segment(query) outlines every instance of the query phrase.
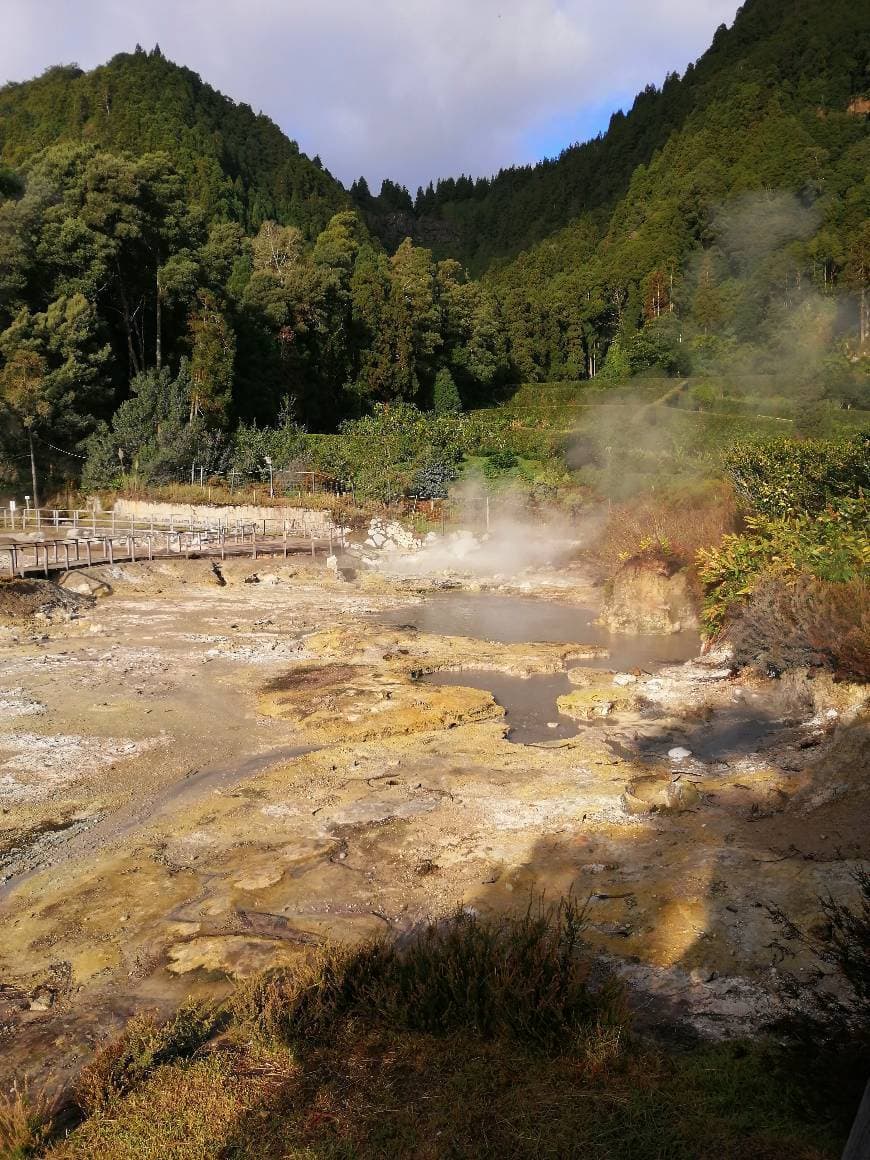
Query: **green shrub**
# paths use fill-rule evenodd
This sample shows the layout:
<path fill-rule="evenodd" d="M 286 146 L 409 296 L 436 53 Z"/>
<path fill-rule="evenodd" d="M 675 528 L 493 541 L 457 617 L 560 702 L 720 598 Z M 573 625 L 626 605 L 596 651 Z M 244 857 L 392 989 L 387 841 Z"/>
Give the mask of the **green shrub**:
<path fill-rule="evenodd" d="M 509 472 L 517 466 L 518 458 L 513 452 L 505 450 L 495 452 L 488 457 L 484 465 L 484 475 L 488 478 L 494 478 Z"/>
<path fill-rule="evenodd" d="M 848 439 L 795 441 L 783 438 L 739 442 L 730 448 L 725 457 L 725 469 L 739 495 L 752 510 L 772 519 L 817 513 L 833 500 L 843 496 L 855 496 L 862 490 L 870 491 L 870 434 L 865 432 Z"/>
<path fill-rule="evenodd" d="M 233 435 L 231 453 L 232 467 L 244 476 L 268 480 L 269 476 L 266 459 L 270 458 L 275 469 L 284 469 L 297 460 L 308 458 L 309 453 L 309 437 L 301 426 L 289 419 L 276 428 L 261 428 L 255 425 L 240 424 Z"/>
<path fill-rule="evenodd" d="M 747 518 L 747 534 L 725 536 L 718 547 L 700 550 L 696 557 L 699 575 L 707 590 L 701 618 L 707 633 L 715 636 L 752 592 L 762 578 L 771 575 L 787 576 L 804 572 L 819 579 L 839 583 L 846 583 L 866 577 L 870 563 L 870 500 L 862 496 L 854 499 L 845 498 L 815 516 L 806 515 L 789 519 L 772 519 L 761 516 Z"/>
<path fill-rule="evenodd" d="M 127 475 L 147 484 L 164 484 L 187 478 L 192 464 L 203 467 L 208 476 L 224 469 L 226 457 L 226 439 L 222 432 L 209 426 L 192 405 L 193 388 L 188 361 L 183 358 L 174 379 L 168 368 L 147 371 L 135 376 L 130 385 L 131 397 L 119 405 L 110 426 L 102 422 L 86 443 L 88 457 L 83 470 L 83 485 L 86 489 L 115 486 Z"/>
<path fill-rule="evenodd" d="M 464 416 L 423 412 L 410 404 L 377 405 L 370 415 L 344 423 L 337 435 L 307 436 L 306 447 L 314 466 L 338 480 L 352 484 L 356 494 L 363 498 L 389 501 L 406 494 L 420 494 L 416 485 L 442 487 L 447 478 L 454 478 L 464 452 Z"/>
<path fill-rule="evenodd" d="M 435 378 L 433 392 L 433 404 L 436 414 L 454 414 L 462 411 L 462 401 L 457 386 L 449 369 L 441 368 Z"/>

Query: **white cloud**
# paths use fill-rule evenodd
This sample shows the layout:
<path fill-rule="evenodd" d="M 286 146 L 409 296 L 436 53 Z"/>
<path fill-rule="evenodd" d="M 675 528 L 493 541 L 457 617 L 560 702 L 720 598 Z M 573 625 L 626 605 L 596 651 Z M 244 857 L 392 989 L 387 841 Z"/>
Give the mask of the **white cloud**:
<path fill-rule="evenodd" d="M 0 46 L 0 79 L 25 79 L 53 63 L 75 61 L 88 68 L 139 42 L 148 49 L 158 41 L 165 55 L 194 69 L 216 88 L 267 113 L 309 153 L 318 152 L 330 169 L 346 182 L 364 172 L 374 187 L 386 175 L 415 187 L 431 178 L 461 172 L 488 173 L 505 164 L 533 159 L 536 132 L 559 118 L 571 119 L 584 107 L 612 104 L 701 55 L 718 24 L 732 21 L 736 0 L 404 0 L 154 0 L 143 6 L 125 0 L 0 0 L 4 36 Z"/>

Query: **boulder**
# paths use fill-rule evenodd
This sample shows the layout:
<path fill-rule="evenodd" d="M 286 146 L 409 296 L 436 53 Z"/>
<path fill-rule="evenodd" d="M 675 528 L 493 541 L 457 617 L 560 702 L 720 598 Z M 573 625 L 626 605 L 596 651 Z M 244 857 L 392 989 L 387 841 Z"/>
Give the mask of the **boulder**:
<path fill-rule="evenodd" d="M 591 687 L 577 689 L 556 699 L 559 713 L 577 720 L 589 720 L 598 717 L 609 717 L 612 713 L 630 711 L 636 708 L 637 702 L 635 697 L 615 687 Z"/>
<path fill-rule="evenodd" d="M 110 595 L 112 591 L 111 586 L 97 576 L 85 570 L 69 570 L 58 581 L 58 585 L 67 591 L 83 596 L 100 597 Z"/>
<path fill-rule="evenodd" d="M 644 557 L 626 561 L 613 578 L 608 598 L 601 611 L 599 622 L 615 633 L 638 634 L 669 634 L 697 627 L 698 621 L 695 605 L 686 574 L 660 559 L 648 559 Z"/>

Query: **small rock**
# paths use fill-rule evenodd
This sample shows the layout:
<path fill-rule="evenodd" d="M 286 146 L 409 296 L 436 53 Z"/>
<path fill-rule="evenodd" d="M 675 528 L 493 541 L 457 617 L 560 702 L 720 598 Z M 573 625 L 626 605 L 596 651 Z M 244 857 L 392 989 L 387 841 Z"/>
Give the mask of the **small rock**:
<path fill-rule="evenodd" d="M 677 746 L 668 751 L 668 756 L 671 760 L 678 761 L 684 760 L 692 756 L 692 751 L 686 748 Z"/>
<path fill-rule="evenodd" d="M 700 800 L 700 793 L 691 782 L 679 781 L 668 786 L 665 794 L 667 807 L 671 809 L 689 809 L 697 805 Z"/>
<path fill-rule="evenodd" d="M 716 976 L 716 972 L 709 968 L 695 968 L 690 973 L 690 979 L 693 984 L 697 985 L 706 984 L 714 980 Z"/>
<path fill-rule="evenodd" d="M 633 929 L 631 925 L 627 923 L 608 923 L 604 923 L 592 924 L 594 929 L 607 936 L 616 937 L 627 938 L 631 936 Z"/>
<path fill-rule="evenodd" d="M 32 996 L 30 1000 L 29 1007 L 30 1011 L 43 1012 L 50 1010 L 54 1003 L 55 995 L 51 990 L 45 987 L 40 987 Z"/>
<path fill-rule="evenodd" d="M 613 683 L 619 686 L 626 686 L 637 683 L 637 677 L 632 674 L 626 673 L 617 673 L 613 679 Z"/>

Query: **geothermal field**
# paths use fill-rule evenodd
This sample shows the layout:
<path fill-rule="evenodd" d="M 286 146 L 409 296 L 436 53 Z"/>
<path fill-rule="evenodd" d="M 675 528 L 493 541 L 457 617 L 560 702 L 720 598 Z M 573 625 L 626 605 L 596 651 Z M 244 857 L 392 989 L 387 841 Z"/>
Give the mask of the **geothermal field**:
<path fill-rule="evenodd" d="M 489 545 L 449 536 L 416 551 L 385 552 L 369 545 L 327 566 L 323 558 L 158 560 L 85 569 L 70 588 L 42 580 L 6 581 L 0 591 L 0 855 L 2 862 L 3 1069 L 58 1084 L 77 1071 L 96 1043 L 140 1009 L 169 1012 L 188 996 L 217 997 L 261 969 L 295 961 L 328 942 L 401 935 L 460 908 L 487 917 L 573 894 L 585 908 L 584 940 L 624 979 L 640 1024 L 666 1021 L 708 1037 L 754 1032 L 776 1013 L 784 951 L 768 908 L 781 908 L 796 924 L 817 922 L 820 894 L 850 895 L 852 869 L 867 852 L 867 757 L 852 716 L 863 695 L 858 685 L 733 675 L 726 655 L 702 651 L 695 625 L 673 622 L 670 634 L 613 634 L 597 621 L 606 596 L 592 572 L 561 545 L 510 559 Z"/>

